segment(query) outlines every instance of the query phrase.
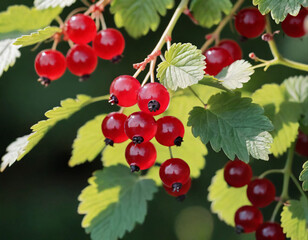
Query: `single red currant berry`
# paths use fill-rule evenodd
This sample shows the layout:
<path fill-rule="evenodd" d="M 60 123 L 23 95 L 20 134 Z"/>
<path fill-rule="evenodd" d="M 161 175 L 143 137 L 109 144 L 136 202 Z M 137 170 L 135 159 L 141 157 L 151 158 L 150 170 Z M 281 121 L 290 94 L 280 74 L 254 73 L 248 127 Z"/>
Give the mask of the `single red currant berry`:
<path fill-rule="evenodd" d="M 127 116 L 121 113 L 115 112 L 111 112 L 113 113 L 108 114 L 104 119 L 101 126 L 103 134 L 105 137 L 105 144 L 113 146 L 115 142 L 116 143 L 121 143 L 127 140 L 128 138 L 125 133 L 124 130 L 124 124 L 127 118 Z"/>
<path fill-rule="evenodd" d="M 135 144 L 139 144 L 141 143 L 150 141 L 155 135 L 157 130 L 157 125 L 155 119 L 150 115 L 146 113 L 139 111 L 141 112 L 136 112 L 130 115 L 125 122 L 124 129 L 126 134 Z"/>
<path fill-rule="evenodd" d="M 66 60 L 62 53 L 58 51 L 54 50 L 43 50 L 36 56 L 35 63 L 35 68 L 37 73 L 40 77 L 39 81 L 43 84 L 42 85 L 48 86 L 51 83 L 49 82 L 58 79 L 65 73 L 66 67 Z"/>
<path fill-rule="evenodd" d="M 272 182 L 267 179 L 255 179 L 248 184 L 247 193 L 248 198 L 253 205 L 260 208 L 268 205 L 272 202 L 274 201 L 276 192 L 275 187 Z"/>
<path fill-rule="evenodd" d="M 151 142 L 147 142 L 139 144 L 136 144 L 132 142 L 127 146 L 125 153 L 126 160 L 127 162 L 130 166 L 132 172 L 138 171 L 140 170 L 144 170 L 148 169 L 154 165 L 157 157 L 157 153 L 155 148 L 153 144 Z"/>
<path fill-rule="evenodd" d="M 185 184 L 189 181 L 190 175 L 190 169 L 187 163 L 181 159 L 177 158 L 172 158 L 170 159 L 165 161 L 160 167 L 160 172 L 159 170 L 160 177 L 164 185 L 169 188 L 172 188 L 172 191 L 179 191 L 182 187 Z"/>
<path fill-rule="evenodd" d="M 251 167 L 247 164 L 240 160 L 237 159 L 233 161 L 230 161 L 225 165 L 224 170 L 224 178 L 228 185 L 232 187 L 238 188 L 247 185 L 250 181 L 253 175 Z"/>
<path fill-rule="evenodd" d="M 255 38 L 261 35 L 264 31 L 266 23 L 265 16 L 264 16 L 259 12 L 257 8 L 246 8 L 239 11 L 235 18 L 235 27 L 239 34 L 244 37 L 249 38 Z"/>
<path fill-rule="evenodd" d="M 207 50 L 206 50 L 204 54 L 206 58 L 205 60 L 206 64 L 205 72 L 206 74 L 215 76 L 216 75 L 225 67 L 230 66 L 228 65 L 232 64 L 233 60 L 231 56 L 228 51 L 222 48 L 218 47 L 213 47 Z"/>
<path fill-rule="evenodd" d="M 95 69 L 97 65 L 97 56 L 96 56 L 94 51 L 90 46 L 81 44 L 76 44 L 69 50 L 66 57 L 67 65 L 68 69 L 74 74 L 80 77 L 80 80 L 83 81 L 87 80 L 90 76 L 90 75 Z"/>
<path fill-rule="evenodd" d="M 278 223 L 270 222 L 265 222 L 259 226 L 256 232 L 256 240 L 284 240 L 286 239 L 282 229 L 280 225 Z"/>
<path fill-rule="evenodd" d="M 107 60 L 111 60 L 114 62 L 116 62 L 120 60 L 125 47 L 125 40 L 123 36 L 119 31 L 115 29 L 110 28 L 108 29 L 102 30 L 98 32 L 93 42 L 93 46 L 96 53 L 100 58 Z"/>
<path fill-rule="evenodd" d="M 308 157 L 308 136 L 306 135 L 301 131 L 299 131 L 299 132 L 296 144 L 296 152 L 301 155 L 305 157 Z"/>
<path fill-rule="evenodd" d="M 170 100 L 170 96 L 168 90 L 161 84 L 156 82 L 154 83 L 149 83 L 140 88 L 138 94 L 138 105 L 141 111 L 145 112 L 152 115 L 158 115 L 162 113 L 168 108 Z"/>
<path fill-rule="evenodd" d="M 73 16 L 66 22 L 65 27 L 65 31 L 69 39 L 78 44 L 86 44 L 90 42 L 95 38 L 96 34 L 96 26 L 94 20 L 90 17 L 83 14 L 77 14 Z"/>
<path fill-rule="evenodd" d="M 218 47 L 222 48 L 228 51 L 231 56 L 233 60 L 234 61 L 242 59 L 242 52 L 241 48 L 238 43 L 233 40 L 229 39 L 225 39 L 220 41 Z"/>
<path fill-rule="evenodd" d="M 155 137 L 158 142 L 162 145 L 167 146 L 172 146 L 177 145 L 175 146 L 180 146 L 183 141 L 184 132 L 185 132 L 184 126 L 180 120 L 174 117 L 170 116 L 160 118 L 157 122 L 157 131 Z"/>
<path fill-rule="evenodd" d="M 234 220 L 235 220 L 236 231 L 238 234 L 243 233 L 248 233 L 256 231 L 257 229 L 263 221 L 263 216 L 260 210 L 254 206 L 243 206 L 238 209 L 235 214 Z"/>
<path fill-rule="evenodd" d="M 297 16 L 291 16 L 289 13 L 283 22 L 282 21 L 281 26 L 285 34 L 291 37 L 298 38 L 302 37 L 307 34 L 306 33 L 304 25 L 305 18 L 308 16 L 308 10 L 304 9 L 306 8 L 301 8 L 301 9 Z"/>
<path fill-rule="evenodd" d="M 182 185 L 182 187 L 178 190 L 180 191 L 173 191 L 173 189 L 168 187 L 165 185 L 163 185 L 164 188 L 168 194 L 172 196 L 177 197 L 177 199 L 181 201 L 185 199 L 185 195 L 187 194 L 190 189 L 191 185 L 191 178 L 189 178 L 188 182 Z"/>
<path fill-rule="evenodd" d="M 113 80 L 112 84 L 111 82 L 110 91 L 110 97 L 109 101 L 113 106 L 113 104 L 117 104 L 122 107 L 129 107 L 135 105 L 137 102 L 137 96 L 140 85 L 139 81 L 135 78 L 131 76 L 127 75 L 122 75 Z"/>

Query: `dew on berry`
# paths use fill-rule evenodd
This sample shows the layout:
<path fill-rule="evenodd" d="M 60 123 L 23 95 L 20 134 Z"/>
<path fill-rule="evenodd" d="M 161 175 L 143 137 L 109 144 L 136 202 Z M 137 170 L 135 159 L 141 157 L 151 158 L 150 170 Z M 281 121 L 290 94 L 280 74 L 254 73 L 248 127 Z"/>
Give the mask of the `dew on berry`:
<path fill-rule="evenodd" d="M 215 76 L 216 75 L 225 67 L 230 66 L 228 65 L 232 64 L 233 60 L 231 56 L 228 51 L 222 48 L 218 47 L 213 47 L 209 49 L 208 49 L 204 52 L 205 58 L 206 56 L 205 63 L 206 61 L 206 66 L 205 70 L 204 70 L 206 74 Z"/>
<path fill-rule="evenodd" d="M 224 178 L 226 182 L 227 182 L 229 186 L 237 188 L 242 187 L 248 184 L 250 181 L 253 175 L 252 170 L 249 164 L 247 164 L 240 160 L 237 159 L 233 161 L 230 161 L 225 165 L 224 170 Z"/>

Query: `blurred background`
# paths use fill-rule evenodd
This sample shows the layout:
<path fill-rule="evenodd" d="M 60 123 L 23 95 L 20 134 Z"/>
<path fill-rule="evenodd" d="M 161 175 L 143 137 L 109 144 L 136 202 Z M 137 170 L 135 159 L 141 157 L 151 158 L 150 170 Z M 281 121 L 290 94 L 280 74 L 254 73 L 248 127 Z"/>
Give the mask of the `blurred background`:
<path fill-rule="evenodd" d="M 94 170 L 102 168 L 100 159 L 72 168 L 68 167 L 72 143 L 80 126 L 102 112 L 108 112 L 113 109 L 106 103 L 96 103 L 85 108 L 67 121 L 60 122 L 47 135 L 21 162 L 17 162 L 0 175 L 0 240 L 7 240 L 69 240 L 90 240 L 81 227 L 82 216 L 77 214 L 78 196 L 83 188 L 87 186 L 87 180 Z M 45 119 L 44 112 L 59 104 L 62 99 L 73 98 L 79 93 L 95 96 L 107 94 L 111 81 L 120 74 L 134 74 L 132 64 L 143 60 L 156 44 L 173 13 L 171 9 L 163 19 L 157 33 L 150 32 L 147 36 L 136 40 L 131 38 L 121 28 L 126 40 L 125 58 L 118 64 L 100 60 L 97 69 L 89 81 L 80 84 L 77 78 L 68 72 L 60 79 L 45 88 L 38 83 L 33 63 L 36 55 L 40 50 L 51 47 L 51 43 L 44 44 L 37 50 L 33 52 L 30 47 L 21 48 L 22 56 L 8 72 L 4 73 L 0 80 L 0 156 L 4 155 L 7 146 L 18 137 L 28 134 L 32 125 L 40 120 Z M 254 235 L 238 236 L 233 229 L 219 220 L 216 215 L 210 213 L 210 204 L 207 200 L 207 189 L 216 170 L 221 169 L 228 160 L 223 153 L 214 153 L 209 147 L 209 153 L 206 157 L 206 166 L 200 178 L 192 181 L 192 188 L 186 200 L 180 203 L 168 195 L 160 188 L 153 201 L 149 202 L 147 216 L 143 225 L 137 225 L 133 231 L 124 236 L 124 240 L 153 239 L 208 240 L 213 239 L 217 240 L 254 239 Z M 205 34 L 211 33 L 211 29 L 204 29 L 193 24 L 187 16 L 181 16 L 173 35 L 173 42 L 190 42 L 200 47 L 204 41 Z M 279 66 L 274 66 L 264 73 L 262 69 L 257 70 L 249 83 L 245 85 L 245 91 L 253 91 L 265 83 L 275 82 L 280 83 L 287 77 L 306 73 Z M 280 34 L 276 37 L 282 54 L 293 60 L 308 63 L 308 39 L 294 39 Z M 259 39 L 255 39 L 240 43 L 246 60 L 250 52 L 255 52 L 257 56 L 267 59 L 272 58 L 267 44 Z M 278 159 L 272 158 L 269 162 L 255 161 L 251 163 L 255 176 L 269 168 L 283 167 L 286 155 Z M 5 11 L 9 5 L 18 4 L 33 5 L 31 0 L 0 0 L 0 11 Z M 231 38 L 240 41 L 231 24 L 222 33 L 221 38 Z M 296 156 L 294 170 L 296 176 L 298 176 L 304 160 Z M 276 185 L 278 194 L 281 189 L 281 176 L 270 177 Z M 108 27 L 114 27 L 112 16 L 107 11 L 105 15 Z M 274 203 L 263 210 L 266 220 L 271 215 Z M 63 18 L 74 8 L 82 5 L 78 1 L 72 8 L 64 9 Z M 68 49 L 67 43 L 60 43 L 58 48 L 65 54 Z M 291 185 L 291 197 L 298 197 L 298 194 Z M 281 27 L 273 24 L 274 31 Z"/>

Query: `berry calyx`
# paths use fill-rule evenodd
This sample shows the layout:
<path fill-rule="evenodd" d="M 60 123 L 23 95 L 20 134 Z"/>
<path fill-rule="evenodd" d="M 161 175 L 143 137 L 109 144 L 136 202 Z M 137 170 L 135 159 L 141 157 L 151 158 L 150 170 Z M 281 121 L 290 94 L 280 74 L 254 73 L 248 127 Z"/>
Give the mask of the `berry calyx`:
<path fill-rule="evenodd" d="M 47 86 L 49 85 L 51 81 L 58 79 L 65 73 L 66 67 L 66 60 L 63 54 L 60 52 L 56 50 L 43 50 L 36 56 L 35 63 L 35 69 L 40 78 L 39 81 L 40 81 L 42 85 Z"/>
<path fill-rule="evenodd" d="M 284 240 L 286 239 L 281 226 L 280 225 L 280 224 L 272 222 L 265 222 L 259 226 L 256 232 L 256 240 Z"/>
<path fill-rule="evenodd" d="M 129 164 L 132 172 L 138 171 L 140 170 L 144 170 L 148 169 L 154 165 L 156 160 L 157 154 L 156 150 L 154 146 L 151 142 L 147 142 L 139 144 L 136 145 L 135 143 L 131 142 L 126 148 L 125 155 L 127 163 Z"/>
<path fill-rule="evenodd" d="M 230 161 L 225 165 L 224 170 L 224 178 L 228 185 L 232 187 L 238 188 L 247 185 L 250 181 L 253 175 L 251 167 L 247 164 L 240 160 L 237 159 L 233 161 Z"/>
<path fill-rule="evenodd" d="M 168 90 L 161 84 L 156 82 L 154 83 L 149 83 L 140 88 L 138 94 L 138 105 L 141 111 L 145 112 L 152 115 L 158 115 L 162 113 L 168 108 L 170 100 L 170 96 Z"/>
<path fill-rule="evenodd" d="M 287 16 L 283 22 L 282 21 L 281 26 L 285 34 L 291 37 L 295 38 L 299 38 L 305 36 L 306 34 L 304 23 L 306 18 L 308 15 L 308 10 L 302 7 L 297 16 L 293 16 L 289 14 Z"/>
<path fill-rule="evenodd" d="M 128 137 L 134 142 L 132 143 L 138 144 L 149 141 L 155 136 L 157 129 L 157 125 L 155 119 L 150 115 L 146 113 L 139 111 L 141 112 L 136 112 L 130 115 L 125 122 L 124 127 L 125 132 Z"/>
<path fill-rule="evenodd" d="M 299 131 L 299 132 L 296 144 L 296 152 L 301 155 L 305 157 L 308 157 L 308 136 L 306 135 L 301 131 Z"/>
<path fill-rule="evenodd" d="M 109 101 L 112 105 L 116 104 L 122 107 L 129 107 L 135 105 L 137 102 L 137 96 L 140 85 L 139 81 L 135 78 L 131 76 L 127 75 L 122 75 L 113 80 L 110 87 L 110 97 Z"/>
<path fill-rule="evenodd" d="M 205 63 L 206 61 L 206 66 L 205 70 L 204 70 L 206 74 L 215 76 L 216 75 L 225 67 L 230 66 L 228 65 L 232 64 L 233 60 L 231 56 L 228 51 L 222 48 L 218 47 L 213 47 L 208 49 L 204 52 L 205 58 L 206 56 Z"/>
<path fill-rule="evenodd" d="M 127 140 L 128 138 L 125 133 L 124 130 L 124 124 L 127 118 L 127 116 L 122 113 L 114 112 L 112 112 L 106 116 L 102 122 L 101 128 L 104 136 L 106 137 L 105 141 L 106 145 L 110 145 L 113 146 L 115 142 L 116 143 L 121 143 Z"/>
<path fill-rule="evenodd" d="M 275 187 L 272 182 L 267 179 L 255 179 L 248 184 L 247 192 L 247 196 L 251 203 L 255 206 L 261 208 L 267 206 L 272 202 L 274 201 L 276 193 Z"/>
<path fill-rule="evenodd" d="M 165 116 L 167 117 L 163 117 L 158 120 L 157 121 L 157 131 L 155 137 L 158 143 L 165 146 L 172 146 L 177 145 L 175 146 L 180 146 L 183 141 L 184 133 L 185 131 L 184 126 L 180 120 L 174 117 L 170 116 Z"/>
<path fill-rule="evenodd" d="M 240 10 L 235 17 L 235 27 L 239 34 L 244 37 L 249 38 L 255 38 L 261 35 L 264 31 L 266 23 L 265 16 L 262 15 L 257 8 L 247 8 Z"/>
<path fill-rule="evenodd" d="M 222 48 L 228 51 L 231 56 L 233 60 L 234 61 L 242 59 L 242 50 L 238 43 L 233 40 L 229 39 L 224 39 L 219 42 L 218 47 Z"/>
<path fill-rule="evenodd" d="M 248 233 L 256 231 L 258 227 L 262 224 L 263 220 L 263 216 L 260 210 L 254 206 L 243 206 L 238 209 L 235 214 L 234 221 L 235 221 L 236 231 L 238 234 L 243 233 Z"/>
<path fill-rule="evenodd" d="M 184 200 L 185 198 L 185 196 L 190 189 L 191 185 L 191 178 L 189 178 L 188 182 L 182 185 L 182 187 L 178 190 L 180 191 L 173 191 L 173 189 L 168 187 L 165 185 L 163 185 L 164 188 L 167 193 L 172 196 L 176 197 L 180 200 Z"/>
<path fill-rule="evenodd" d="M 86 44 L 90 42 L 95 38 L 96 34 L 96 26 L 94 20 L 90 17 L 83 14 L 77 14 L 73 16 L 66 22 L 65 27 L 65 32 L 70 40 L 71 40 L 75 43 L 80 44 Z"/>

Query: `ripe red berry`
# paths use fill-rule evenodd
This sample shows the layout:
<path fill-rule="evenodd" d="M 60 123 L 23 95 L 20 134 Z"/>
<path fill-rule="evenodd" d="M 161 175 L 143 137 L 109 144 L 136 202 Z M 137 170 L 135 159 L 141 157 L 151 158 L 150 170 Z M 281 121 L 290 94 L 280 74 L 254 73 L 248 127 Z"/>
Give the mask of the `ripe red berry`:
<path fill-rule="evenodd" d="M 155 119 L 150 115 L 146 113 L 139 111 L 141 112 L 136 112 L 130 115 L 125 122 L 124 129 L 126 134 L 135 144 L 139 144 L 144 142 L 148 142 L 150 140 L 155 136 L 157 129 L 157 125 Z"/>
<path fill-rule="evenodd" d="M 263 221 L 263 216 L 260 210 L 254 206 L 243 206 L 236 211 L 234 219 L 237 233 L 248 233 L 256 231 L 257 229 Z"/>
<path fill-rule="evenodd" d="M 301 131 L 299 131 L 299 132 L 296 144 L 296 152 L 301 155 L 305 157 L 308 157 L 308 136 L 306 135 Z"/>
<path fill-rule="evenodd" d="M 178 197 L 179 200 L 184 200 L 185 198 L 185 196 L 190 189 L 191 185 L 191 178 L 189 178 L 188 182 L 184 184 L 183 185 L 179 190 L 180 191 L 173 191 L 173 189 L 168 187 L 165 185 L 163 185 L 164 188 L 169 195 L 176 197 Z"/>
<path fill-rule="evenodd" d="M 160 167 L 160 172 L 159 170 L 160 177 L 164 185 L 169 188 L 172 188 L 173 191 L 179 191 L 182 187 L 185 184 L 189 181 L 190 175 L 190 169 L 187 163 L 181 159 L 177 158 L 172 158 L 170 159 L 165 161 Z"/>
<path fill-rule="evenodd" d="M 156 82 L 154 83 L 149 83 L 140 88 L 138 94 L 138 105 L 141 111 L 145 112 L 152 115 L 158 115 L 162 113 L 168 108 L 170 100 L 170 96 L 168 90 L 161 84 Z"/>
<path fill-rule="evenodd" d="M 93 46 L 96 53 L 100 58 L 107 60 L 112 60 L 116 63 L 120 59 L 125 47 L 125 40 L 123 36 L 119 31 L 115 29 L 110 28 L 108 29 L 102 30 L 98 32 L 93 42 Z"/>
<path fill-rule="evenodd" d="M 240 160 L 237 159 L 233 161 L 230 161 L 225 165 L 224 170 L 224 178 L 228 185 L 237 188 L 242 187 L 248 184 L 250 181 L 253 175 L 251 167 L 247 164 Z"/>
<path fill-rule="evenodd" d="M 77 14 L 73 16 L 66 22 L 65 27 L 66 33 L 70 40 L 71 40 L 75 43 L 80 44 L 86 44 L 90 42 L 95 38 L 96 34 L 96 26 L 94 20 L 90 17 L 83 14 Z"/>
<path fill-rule="evenodd" d="M 183 141 L 184 132 L 185 132 L 184 126 L 180 120 L 174 117 L 170 116 L 165 116 L 167 117 L 163 117 L 158 120 L 157 121 L 157 131 L 155 137 L 158 142 L 162 145 L 167 146 L 172 146 L 177 145 L 175 146 L 180 146 Z"/>
<path fill-rule="evenodd" d="M 288 14 L 284 21 L 281 24 L 281 26 L 285 34 L 291 37 L 298 38 L 302 37 L 307 34 L 306 33 L 304 25 L 305 18 L 308 16 L 308 10 L 304 9 L 306 8 L 301 8 L 301 9 L 297 16 L 292 16 Z"/>
<path fill-rule="evenodd" d="M 124 130 L 124 124 L 127 118 L 127 116 L 121 113 L 116 112 L 112 112 L 106 116 L 102 122 L 101 128 L 104 135 L 106 139 L 105 140 L 106 144 L 109 145 L 113 146 L 114 143 L 121 143 L 127 140 L 128 138 L 125 133 Z"/>
<path fill-rule="evenodd" d="M 58 79 L 65 73 L 66 67 L 66 60 L 62 53 L 58 51 L 54 50 L 43 50 L 36 56 L 35 63 L 35 68 L 37 73 L 40 77 L 39 82 L 40 80 L 42 84 L 46 86 L 50 84 L 50 80 L 51 81 Z"/>
<path fill-rule="evenodd" d="M 260 208 L 269 205 L 273 200 L 274 202 L 276 192 L 275 187 L 272 183 L 272 182 L 267 179 L 255 179 L 248 184 L 247 193 L 248 198 L 253 205 Z"/>
<path fill-rule="evenodd" d="M 238 43 L 233 40 L 229 39 L 225 39 L 220 41 L 218 47 L 222 48 L 228 51 L 231 56 L 233 60 L 234 61 L 242 59 L 242 52 L 241 48 Z"/>
<path fill-rule="evenodd" d="M 280 225 L 277 223 L 269 222 L 265 222 L 259 226 L 256 232 L 256 240 L 284 240 L 286 239 L 282 229 Z"/>
<path fill-rule="evenodd" d="M 218 47 L 213 47 L 207 50 L 206 50 L 204 54 L 206 58 L 205 60 L 206 64 L 205 72 L 206 74 L 215 76 L 216 75 L 225 67 L 230 66 L 228 65 L 232 64 L 233 60 L 231 56 L 228 51 L 222 48 Z"/>
<path fill-rule="evenodd" d="M 112 84 L 111 82 L 110 91 L 110 98 L 109 102 L 113 105 L 113 104 L 117 104 L 122 107 L 129 107 L 135 105 L 137 102 L 137 96 L 140 85 L 139 81 L 135 78 L 131 76 L 127 75 L 122 75 L 113 80 Z"/>
<path fill-rule="evenodd" d="M 126 148 L 125 154 L 126 160 L 130 166 L 132 172 L 138 171 L 140 170 L 144 170 L 148 169 L 154 165 L 157 157 L 157 153 L 155 148 L 153 144 L 151 142 L 147 142 L 139 144 L 134 144 L 136 143 L 131 142 Z"/>
<path fill-rule="evenodd" d="M 235 18 L 235 27 L 239 34 L 244 37 L 249 38 L 255 38 L 261 35 L 264 31 L 266 23 L 265 16 L 264 16 L 259 12 L 257 8 L 246 8 L 239 11 Z"/>
<path fill-rule="evenodd" d="M 67 65 L 68 69 L 74 74 L 80 77 L 81 80 L 86 80 L 95 69 L 97 65 L 97 56 L 96 56 L 94 51 L 90 46 L 81 44 L 76 44 L 69 50 L 66 57 Z"/>

